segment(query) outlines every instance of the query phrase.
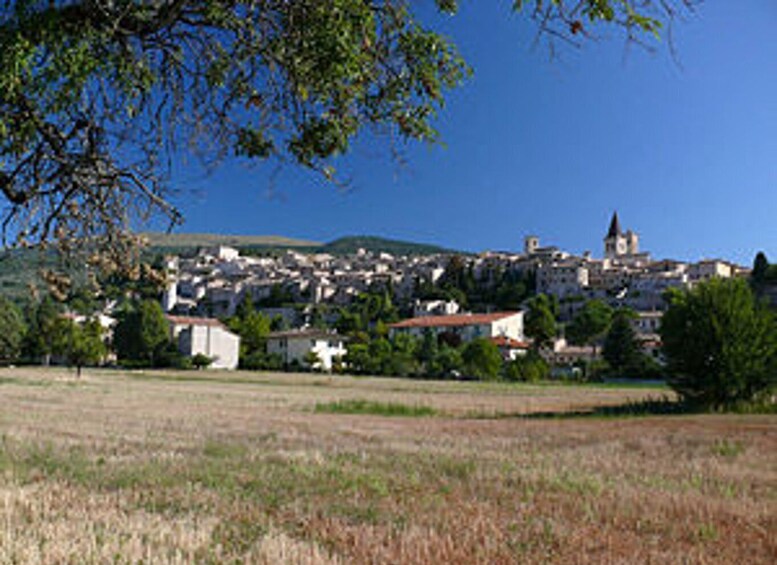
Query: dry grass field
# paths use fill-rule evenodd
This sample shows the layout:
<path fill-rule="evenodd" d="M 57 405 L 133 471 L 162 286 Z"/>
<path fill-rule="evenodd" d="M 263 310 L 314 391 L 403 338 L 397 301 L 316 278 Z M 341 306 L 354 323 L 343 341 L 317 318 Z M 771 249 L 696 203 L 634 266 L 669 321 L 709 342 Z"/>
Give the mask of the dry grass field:
<path fill-rule="evenodd" d="M 67 370 L 0 369 L 0 563 L 430 563 L 727 563 L 777 563 L 777 417 L 732 415 L 623 417 L 564 415 L 667 393 L 656 389 L 449 383 L 304 375 L 87 371 L 79 381 Z M 532 417 L 539 413 L 557 413 L 557 417 Z"/>

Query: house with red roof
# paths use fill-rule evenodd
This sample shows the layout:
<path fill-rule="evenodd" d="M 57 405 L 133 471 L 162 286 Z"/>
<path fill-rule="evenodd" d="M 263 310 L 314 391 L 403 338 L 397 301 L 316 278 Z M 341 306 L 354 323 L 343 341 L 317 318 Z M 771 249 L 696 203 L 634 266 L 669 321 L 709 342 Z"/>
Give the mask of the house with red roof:
<path fill-rule="evenodd" d="M 524 330 L 524 311 L 515 312 L 500 312 L 481 314 L 469 313 L 435 316 L 426 316 L 407 319 L 389 326 L 391 336 L 403 333 L 419 338 L 430 332 L 453 343 L 470 341 L 479 338 L 508 338 L 520 342 L 525 341 Z"/>

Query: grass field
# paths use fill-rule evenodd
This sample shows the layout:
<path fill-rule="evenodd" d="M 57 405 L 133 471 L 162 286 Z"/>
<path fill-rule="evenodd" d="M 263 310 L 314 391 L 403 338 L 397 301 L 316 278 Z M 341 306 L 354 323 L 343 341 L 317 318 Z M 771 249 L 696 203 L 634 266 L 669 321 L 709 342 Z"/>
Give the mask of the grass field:
<path fill-rule="evenodd" d="M 565 416 L 605 406 L 669 394 L 667 390 L 647 387 L 543 386 L 434 382 L 300 375 L 201 372 L 171 373 L 87 372 L 79 381 L 67 370 L 0 369 L 0 563 L 435 563 L 774 563 L 777 559 L 777 417 L 728 415 L 627 417 Z"/>

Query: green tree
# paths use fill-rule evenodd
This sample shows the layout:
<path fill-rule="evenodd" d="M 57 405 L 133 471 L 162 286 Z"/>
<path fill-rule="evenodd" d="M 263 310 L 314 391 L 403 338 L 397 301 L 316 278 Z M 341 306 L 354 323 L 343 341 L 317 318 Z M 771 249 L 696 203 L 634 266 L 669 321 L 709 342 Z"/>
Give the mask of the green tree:
<path fill-rule="evenodd" d="M 483 338 L 479 338 L 469 342 L 464 346 L 461 356 L 466 374 L 482 380 L 492 380 L 498 378 L 501 370 L 503 361 L 500 353 L 496 345 L 488 339 Z"/>
<path fill-rule="evenodd" d="M 53 352 L 57 336 L 57 322 L 60 316 L 60 307 L 51 296 L 47 295 L 38 302 L 31 303 L 27 310 L 27 330 L 23 344 L 23 354 L 26 359 L 48 365 Z"/>
<path fill-rule="evenodd" d="M 740 402 L 750 402 L 769 392 L 777 383 L 777 324 L 774 313 L 756 299 L 745 281 L 740 279 L 713 279 L 698 285 L 690 291 L 675 291 L 668 294 L 669 307 L 663 318 L 660 331 L 670 374 L 670 384 L 686 402 L 702 407 L 718 409 L 730 407 Z"/>
<path fill-rule="evenodd" d="M 103 254 L 104 264 L 127 259 L 133 240 L 126 235 L 133 220 L 156 210 L 178 223 L 181 215 L 167 202 L 169 169 L 179 148 L 191 148 L 209 166 L 229 152 L 244 160 L 291 162 L 320 173 L 326 179 L 338 179 L 332 164 L 364 129 L 388 132 L 406 140 L 436 141 L 433 119 L 443 105 L 445 92 L 461 82 L 470 71 L 449 40 L 429 28 L 416 15 L 421 6 L 401 0 L 301 0 L 293 1 L 217 0 L 97 0 L 32 2 L 28 0 L 8 0 L 0 16 L 0 193 L 8 203 L 9 217 L 18 227 L 19 244 L 54 238 L 63 250 L 72 250 L 76 238 L 115 252 Z M 601 0 L 580 2 L 520 0 L 511 4 L 535 19 L 546 38 L 566 37 L 576 43 L 589 35 L 584 32 L 602 23 L 623 27 L 629 39 L 658 33 L 690 0 Z M 437 8 L 446 14 L 456 11 L 456 0 L 435 0 Z"/>
<path fill-rule="evenodd" d="M 427 375 L 432 377 L 449 378 L 458 374 L 461 374 L 464 369 L 464 364 L 461 352 L 458 348 L 451 347 L 443 343 L 438 350 L 427 369 Z"/>
<path fill-rule="evenodd" d="M 99 363 L 106 356 L 107 348 L 104 342 L 102 328 L 97 320 L 89 320 L 81 325 L 67 318 L 60 318 L 57 324 L 58 328 L 58 337 L 55 347 L 55 353 L 62 356 L 70 366 L 76 366 L 78 378 L 80 378 L 83 366 Z"/>
<path fill-rule="evenodd" d="M 20 355 L 25 332 L 24 318 L 19 308 L 12 302 L 4 297 L 0 296 L 0 363 L 6 363 L 15 361 Z"/>
<path fill-rule="evenodd" d="M 533 340 L 533 346 L 535 351 L 552 346 L 553 340 L 557 334 L 556 314 L 558 307 L 555 297 L 551 297 L 543 293 L 532 298 L 527 304 L 528 308 L 525 317 L 525 334 Z"/>
<path fill-rule="evenodd" d="M 160 355 L 165 347 L 170 341 L 168 324 L 161 307 L 159 303 L 153 300 L 144 300 L 137 303 L 131 304 L 129 309 L 121 313 L 114 334 L 114 344 L 118 359 L 144 363 L 150 366 L 155 366 Z"/>
<path fill-rule="evenodd" d="M 614 312 L 609 330 L 604 341 L 603 356 L 614 373 L 619 376 L 631 376 L 638 377 L 642 375 L 629 375 L 629 369 L 635 369 L 638 365 L 642 354 L 634 331 L 631 322 L 635 316 L 633 311 L 622 307 Z"/>
<path fill-rule="evenodd" d="M 755 258 L 751 274 L 751 281 L 757 286 L 765 282 L 769 267 L 769 262 L 766 256 L 763 252 L 758 252 Z"/>
<path fill-rule="evenodd" d="M 550 373 L 550 368 L 546 361 L 535 352 L 531 352 L 526 355 L 520 356 L 506 364 L 505 369 L 505 379 L 512 381 L 535 382 L 540 380 L 547 379 Z"/>
<path fill-rule="evenodd" d="M 303 362 L 306 368 L 312 371 L 321 369 L 321 359 L 318 353 L 311 350 L 306 353 L 303 358 Z"/>
<path fill-rule="evenodd" d="M 421 363 L 428 367 L 429 365 L 437 355 L 439 348 L 438 340 L 436 334 L 427 328 L 424 332 L 419 345 L 418 346 L 416 354 L 419 361 Z"/>
<path fill-rule="evenodd" d="M 566 335 L 572 344 L 585 345 L 593 344 L 595 349 L 595 342 L 602 337 L 609 327 L 613 316 L 613 311 L 611 307 L 605 303 L 599 300 L 591 300 L 586 302 L 576 315 L 567 329 Z"/>
<path fill-rule="evenodd" d="M 370 356 L 368 346 L 366 343 L 350 343 L 347 349 L 347 352 L 343 360 L 349 372 L 356 374 L 366 374 L 370 365 Z"/>
<path fill-rule="evenodd" d="M 228 328 L 240 336 L 240 353 L 241 363 L 249 357 L 254 358 L 258 355 L 264 354 L 266 350 L 266 339 L 271 330 L 271 319 L 254 309 L 253 304 L 249 297 L 242 302 L 236 311 L 236 315 L 227 320 Z"/>

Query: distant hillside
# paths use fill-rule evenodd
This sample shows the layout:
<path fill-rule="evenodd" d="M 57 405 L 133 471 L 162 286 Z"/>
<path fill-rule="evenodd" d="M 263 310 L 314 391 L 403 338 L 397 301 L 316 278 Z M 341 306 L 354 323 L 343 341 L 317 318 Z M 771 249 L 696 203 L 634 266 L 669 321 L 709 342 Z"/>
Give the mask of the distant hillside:
<path fill-rule="evenodd" d="M 0 253 L 0 295 L 16 300 L 21 299 L 28 295 L 28 283 L 37 282 L 39 278 L 38 274 L 45 262 L 37 252 L 26 250 L 13 250 Z"/>
<path fill-rule="evenodd" d="M 389 253 L 395 255 L 424 255 L 458 253 L 456 251 L 433 245 L 396 240 L 372 236 L 347 236 L 335 240 L 321 247 L 319 251 L 339 255 L 344 255 L 354 253 L 360 248 L 375 253 Z"/>
<path fill-rule="evenodd" d="M 167 249 L 172 248 L 181 249 L 207 247 L 218 245 L 222 245 L 239 248 L 252 247 L 286 248 L 313 247 L 320 247 L 322 243 L 277 236 L 257 236 L 196 233 L 174 233 L 148 232 L 143 234 L 148 239 L 150 247 Z"/>
<path fill-rule="evenodd" d="M 361 248 L 374 253 L 386 252 L 395 255 L 423 255 L 453 253 L 458 252 L 433 245 L 396 240 L 372 236 L 349 236 L 340 238 L 326 244 L 277 236 L 257 236 L 179 233 L 170 234 L 158 233 L 146 233 L 150 244 L 149 253 L 183 253 L 192 252 L 198 248 L 219 245 L 225 245 L 238 248 L 246 254 L 258 254 L 271 253 L 292 249 L 305 253 L 325 252 L 335 255 L 345 255 L 354 253 Z M 0 251 L 0 295 L 19 299 L 28 295 L 28 283 L 35 282 L 40 283 L 39 272 L 42 268 L 56 266 L 56 259 L 52 256 L 41 257 L 39 253 L 29 250 Z"/>

